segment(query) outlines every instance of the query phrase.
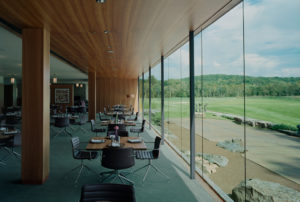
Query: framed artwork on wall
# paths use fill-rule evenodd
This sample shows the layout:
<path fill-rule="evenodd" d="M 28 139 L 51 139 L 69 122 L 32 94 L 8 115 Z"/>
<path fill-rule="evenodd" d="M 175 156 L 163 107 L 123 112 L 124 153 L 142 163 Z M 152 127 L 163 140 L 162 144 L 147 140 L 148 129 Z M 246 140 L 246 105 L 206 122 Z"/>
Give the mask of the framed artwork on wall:
<path fill-rule="evenodd" d="M 70 89 L 68 88 L 55 88 L 55 104 L 69 104 L 70 102 Z"/>

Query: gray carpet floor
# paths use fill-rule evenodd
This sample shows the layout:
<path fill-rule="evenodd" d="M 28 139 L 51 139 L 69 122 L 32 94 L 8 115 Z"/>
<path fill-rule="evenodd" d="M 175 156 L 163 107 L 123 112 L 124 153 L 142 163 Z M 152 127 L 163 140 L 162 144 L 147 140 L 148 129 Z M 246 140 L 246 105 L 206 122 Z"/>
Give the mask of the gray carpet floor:
<path fill-rule="evenodd" d="M 25 185 L 21 183 L 21 161 L 13 156 L 8 159 L 5 166 L 0 165 L 0 201 L 4 202 L 23 201 L 39 201 L 43 202 L 52 201 L 61 201 L 65 202 L 70 201 L 79 201 L 80 197 L 81 186 L 85 184 L 95 184 L 99 183 L 99 177 L 92 173 L 84 172 L 77 183 L 74 183 L 77 172 L 66 175 L 71 169 L 80 164 L 80 161 L 73 159 L 71 148 L 70 137 L 66 135 L 60 135 L 51 140 L 50 151 L 50 172 L 48 180 L 42 185 Z M 214 201 L 213 199 L 200 184 L 197 180 L 190 180 L 188 168 L 184 164 L 182 160 L 166 145 L 162 145 L 159 159 L 153 161 L 153 164 L 160 168 L 165 174 L 169 176 L 169 180 L 163 176 L 151 169 L 145 182 L 141 183 L 146 170 L 144 169 L 136 173 L 126 176 L 134 182 L 136 198 L 138 202 L 158 201 L 165 202 L 170 201 L 174 202 L 203 201 Z M 88 132 L 84 134 L 77 126 L 72 126 L 76 129 L 71 132 L 73 136 L 79 136 L 83 149 L 91 137 L 96 136 L 90 130 L 90 123 L 83 126 Z M 101 166 L 101 154 L 97 159 L 85 162 L 87 165 L 98 173 L 108 170 Z M 154 142 L 155 135 L 152 131 L 146 130 L 142 136 L 145 141 Z M 148 161 L 136 160 L 135 165 L 132 169 L 128 169 L 128 171 L 134 170 L 145 165 Z M 51 136 L 55 135 L 57 129 L 51 126 Z M 153 148 L 153 143 L 146 143 L 149 149 Z M 6 155 L 5 151 L 0 151 L 0 158 Z M 15 147 L 17 152 L 21 152 L 21 147 Z M 100 136 L 106 136 L 103 132 Z M 129 135 L 134 137 L 134 134 Z"/>

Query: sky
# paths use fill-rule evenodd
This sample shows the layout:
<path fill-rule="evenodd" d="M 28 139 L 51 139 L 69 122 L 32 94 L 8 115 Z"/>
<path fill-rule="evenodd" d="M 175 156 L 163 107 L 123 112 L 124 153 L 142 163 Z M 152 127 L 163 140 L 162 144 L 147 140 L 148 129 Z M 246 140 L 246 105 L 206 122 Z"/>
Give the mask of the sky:
<path fill-rule="evenodd" d="M 300 77 L 300 0 L 290 0 L 286 1 L 280 0 L 245 0 L 244 18 L 245 20 L 245 68 L 246 75 L 253 76 L 274 77 L 272 76 L 283 77 Z M 203 74 L 222 74 L 243 75 L 243 15 L 242 4 L 239 4 L 225 15 L 205 29 L 195 37 L 195 75 L 201 75 L 201 33 L 202 35 L 203 65 Z M 165 77 L 174 78 L 183 78 L 189 76 L 189 59 L 188 44 L 186 44 L 166 59 L 165 64 L 170 69 L 165 71 Z M 154 75 L 160 76 L 160 73 L 153 68 Z"/>

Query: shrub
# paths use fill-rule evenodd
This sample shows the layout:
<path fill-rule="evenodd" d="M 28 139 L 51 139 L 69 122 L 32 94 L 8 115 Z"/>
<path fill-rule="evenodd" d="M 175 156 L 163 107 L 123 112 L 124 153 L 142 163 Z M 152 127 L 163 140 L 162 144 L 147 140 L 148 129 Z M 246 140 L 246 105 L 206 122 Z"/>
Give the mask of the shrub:
<path fill-rule="evenodd" d="M 297 128 L 295 127 L 284 124 L 276 124 L 270 129 L 277 130 L 286 130 L 297 131 Z"/>

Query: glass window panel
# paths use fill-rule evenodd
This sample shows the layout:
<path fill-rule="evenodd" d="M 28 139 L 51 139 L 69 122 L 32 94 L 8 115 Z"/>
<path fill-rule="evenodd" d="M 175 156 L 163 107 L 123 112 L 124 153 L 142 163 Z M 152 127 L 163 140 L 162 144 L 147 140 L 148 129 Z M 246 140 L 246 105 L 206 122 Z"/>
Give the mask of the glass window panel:
<path fill-rule="evenodd" d="M 246 112 L 248 123 L 257 126 L 255 127 L 247 126 L 246 134 L 247 138 L 247 179 L 255 178 L 266 181 L 275 182 L 294 189 L 300 192 L 300 185 L 299 138 L 290 136 L 280 132 L 280 130 L 284 130 L 288 131 L 292 134 L 296 134 L 298 129 L 297 126 L 300 122 L 300 28 L 299 24 L 300 14 L 300 1 L 268 1 L 264 0 L 258 1 L 245 0 L 245 34 L 246 52 L 245 56 L 246 68 Z"/>
<path fill-rule="evenodd" d="M 151 126 L 157 130 L 159 132 L 161 132 L 161 67 L 160 62 L 159 64 L 152 68 L 151 71 L 151 115 Z"/>
<path fill-rule="evenodd" d="M 203 172 L 208 175 L 211 180 L 222 189 L 225 193 L 230 194 L 235 186 L 244 180 L 245 173 L 244 162 L 244 128 L 242 123 L 244 114 L 243 93 L 244 84 L 243 81 L 243 61 L 242 63 L 243 45 L 242 7 L 241 4 L 231 10 L 218 20 L 202 32 L 203 36 L 203 103 L 203 161 Z M 237 152 L 229 148 L 236 147 L 240 149 Z M 218 163 L 213 162 L 216 158 Z"/>
<path fill-rule="evenodd" d="M 148 72 L 144 74 L 144 118 L 145 120 L 149 120 L 149 72 Z"/>
<path fill-rule="evenodd" d="M 141 116 L 142 112 L 142 89 L 143 91 L 142 86 L 142 81 L 143 83 L 142 78 L 142 76 L 139 77 L 139 83 L 138 81 L 139 87 L 139 116 Z"/>
<path fill-rule="evenodd" d="M 197 34 L 194 39 L 195 57 L 195 79 L 194 77 L 195 85 L 194 83 L 195 89 L 194 88 L 195 98 L 195 141 L 196 155 L 195 159 L 196 167 L 200 168 L 201 169 L 201 173 L 199 174 L 203 175 L 202 158 L 203 148 L 203 144 L 202 146 L 203 140 L 202 123 L 204 114 L 203 112 L 204 110 L 202 92 L 201 93 L 202 87 L 202 73 L 201 58 L 202 60 L 201 50 L 202 46 L 201 41 L 201 35 L 203 33 Z"/>
<path fill-rule="evenodd" d="M 189 99 L 190 93 L 190 87 L 189 82 L 190 84 L 189 71 L 189 43 L 184 44 L 180 49 L 180 89 L 178 97 L 180 97 L 181 113 L 181 123 L 180 127 L 181 131 L 181 150 L 184 157 L 187 157 L 188 162 L 189 162 L 190 144 L 190 97 Z"/>

